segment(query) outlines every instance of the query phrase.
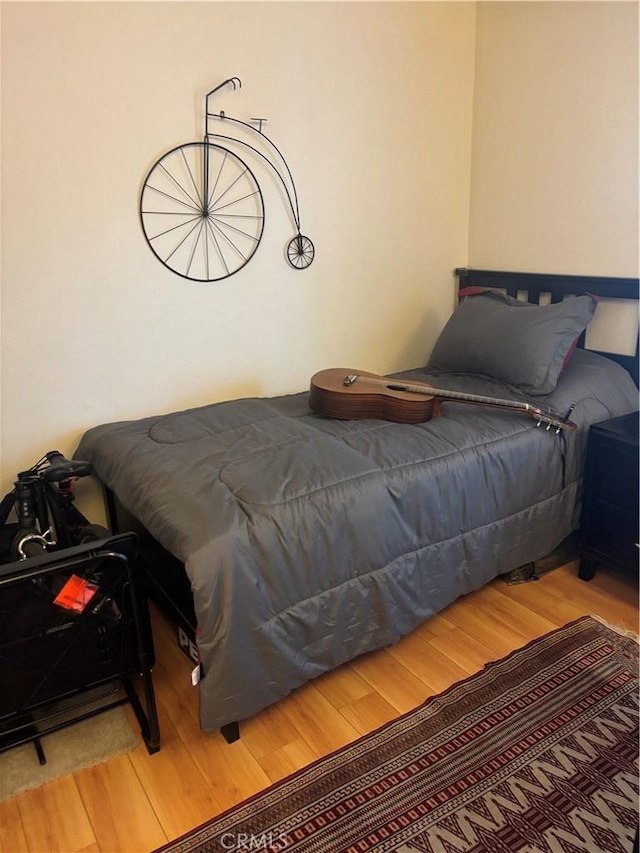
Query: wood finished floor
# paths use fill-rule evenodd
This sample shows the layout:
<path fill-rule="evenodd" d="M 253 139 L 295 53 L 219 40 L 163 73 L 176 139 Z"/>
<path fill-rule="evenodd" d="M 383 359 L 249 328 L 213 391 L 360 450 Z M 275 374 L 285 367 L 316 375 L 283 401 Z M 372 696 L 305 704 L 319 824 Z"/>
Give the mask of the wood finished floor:
<path fill-rule="evenodd" d="M 190 686 L 190 664 L 175 644 L 174 631 L 158 612 L 153 613 L 157 663 L 154 672 L 162 739 L 161 751 L 150 757 L 142 744 L 133 752 L 0 803 L 0 850 L 4 853 L 51 853 L 148 851 L 176 837 L 285 776 L 418 705 L 428 697 L 537 637 L 585 614 L 597 614 L 609 622 L 638 631 L 638 582 L 613 571 L 603 570 L 588 584 L 577 579 L 575 562 L 544 575 L 539 581 L 511 587 L 499 580 L 457 601 L 392 647 L 365 656 L 294 691 L 290 696 L 243 724 L 241 740 L 229 746 L 218 733 L 202 733 L 197 724 L 197 691 Z"/>

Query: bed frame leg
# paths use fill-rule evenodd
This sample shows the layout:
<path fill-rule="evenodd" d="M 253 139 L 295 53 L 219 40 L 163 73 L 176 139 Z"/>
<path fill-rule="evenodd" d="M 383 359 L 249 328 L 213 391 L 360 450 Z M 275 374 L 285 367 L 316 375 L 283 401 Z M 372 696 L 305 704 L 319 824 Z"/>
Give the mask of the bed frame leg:
<path fill-rule="evenodd" d="M 227 743 L 232 743 L 236 741 L 240 738 L 239 724 L 236 720 L 234 722 L 224 725 L 220 729 L 220 731 Z"/>

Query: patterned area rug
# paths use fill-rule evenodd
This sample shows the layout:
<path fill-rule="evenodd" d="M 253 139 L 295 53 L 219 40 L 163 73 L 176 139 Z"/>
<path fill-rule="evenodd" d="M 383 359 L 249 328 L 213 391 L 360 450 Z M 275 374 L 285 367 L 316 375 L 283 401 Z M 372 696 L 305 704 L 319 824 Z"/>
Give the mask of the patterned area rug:
<path fill-rule="evenodd" d="M 426 702 L 417 709 L 288 778 L 162 848 L 173 853 L 217 853 L 249 851 L 268 853 L 549 853 L 631 853 L 638 823 L 638 646 L 635 638 L 623 635 L 587 616 L 532 643 Z"/>

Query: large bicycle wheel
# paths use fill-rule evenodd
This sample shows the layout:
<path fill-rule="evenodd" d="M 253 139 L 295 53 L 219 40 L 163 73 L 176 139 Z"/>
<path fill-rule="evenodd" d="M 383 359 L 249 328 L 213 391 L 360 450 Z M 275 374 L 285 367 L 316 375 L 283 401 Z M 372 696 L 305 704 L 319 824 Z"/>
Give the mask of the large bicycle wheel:
<path fill-rule="evenodd" d="M 149 246 L 160 261 L 168 268 L 182 277 L 197 281 L 216 281 L 232 275 L 248 263 L 258 247 L 264 228 L 264 204 L 262 194 L 254 175 L 245 162 L 231 151 L 208 142 L 194 142 L 177 147 L 168 152 L 151 168 L 144 181 L 140 199 L 140 215 L 142 227 Z"/>

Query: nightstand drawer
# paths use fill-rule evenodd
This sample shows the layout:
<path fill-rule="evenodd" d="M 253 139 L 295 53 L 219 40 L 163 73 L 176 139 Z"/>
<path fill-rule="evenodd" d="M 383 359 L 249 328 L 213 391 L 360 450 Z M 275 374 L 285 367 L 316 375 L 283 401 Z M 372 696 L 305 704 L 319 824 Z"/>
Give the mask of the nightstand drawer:
<path fill-rule="evenodd" d="M 610 441 L 595 434 L 589 448 L 589 456 L 590 478 L 591 482 L 596 484 L 598 499 L 622 508 L 637 512 L 639 505 L 638 493 L 639 487 L 638 454 L 626 446 L 617 445 Z"/>
<path fill-rule="evenodd" d="M 637 544 L 639 535 L 638 526 L 638 515 L 634 512 L 629 512 L 598 500 L 593 505 L 585 520 L 587 526 L 581 529 L 581 537 L 583 548 L 595 557 L 600 556 L 613 563 L 634 571 L 638 571 L 639 551 Z"/>

